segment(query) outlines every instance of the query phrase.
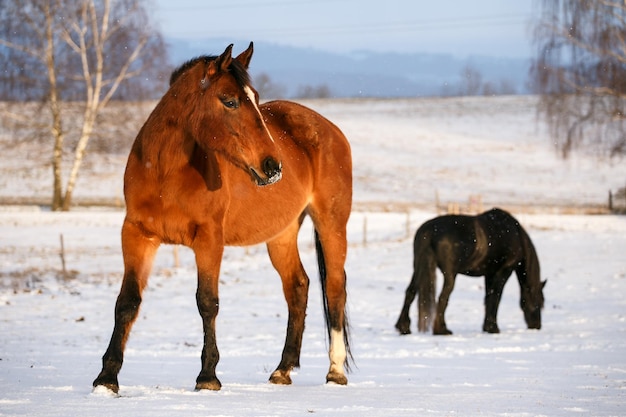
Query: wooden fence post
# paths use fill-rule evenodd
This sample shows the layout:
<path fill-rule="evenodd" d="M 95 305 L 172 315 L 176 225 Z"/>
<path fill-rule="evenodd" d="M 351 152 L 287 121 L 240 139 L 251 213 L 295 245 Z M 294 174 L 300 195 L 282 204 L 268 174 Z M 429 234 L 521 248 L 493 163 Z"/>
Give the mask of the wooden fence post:
<path fill-rule="evenodd" d="M 60 255 L 62 266 L 62 273 L 64 278 L 67 278 L 67 271 L 66 267 L 65 256 L 64 241 L 63 234 L 60 234 Z"/>

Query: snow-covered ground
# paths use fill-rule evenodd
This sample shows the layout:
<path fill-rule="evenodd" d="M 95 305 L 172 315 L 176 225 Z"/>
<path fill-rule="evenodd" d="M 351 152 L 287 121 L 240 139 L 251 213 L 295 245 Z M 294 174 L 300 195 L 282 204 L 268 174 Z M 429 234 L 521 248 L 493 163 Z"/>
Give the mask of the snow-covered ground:
<path fill-rule="evenodd" d="M 626 175 L 623 166 L 580 156 L 561 162 L 535 124 L 529 98 L 501 98 L 495 101 L 450 100 L 385 100 L 308 102 L 339 125 L 352 141 L 355 165 L 355 200 L 360 209 L 353 213 L 349 227 L 350 248 L 346 267 L 353 352 L 356 362 L 346 387 L 323 384 L 329 362 L 309 223 L 301 233 L 301 254 L 312 281 L 300 369 L 294 374 L 292 386 L 273 386 L 266 381 L 280 359 L 287 317 L 279 279 L 269 263 L 264 246 L 227 249 L 223 261 L 218 322 L 219 376 L 224 386 L 220 392 L 194 392 L 193 387 L 200 368 L 201 325 L 195 304 L 195 264 L 188 248 L 161 247 L 138 321 L 133 328 L 120 378 L 120 397 L 92 393 L 91 387 L 113 327 L 113 309 L 122 274 L 119 232 L 124 212 L 95 210 L 54 213 L 28 206 L 0 213 L 0 416 L 294 416 L 303 415 L 374 416 L 625 416 L 626 412 L 626 216 L 565 214 L 532 208 L 604 204 L 609 188 L 621 187 Z M 412 310 L 413 335 L 399 337 L 394 327 L 412 270 L 412 234 L 423 221 L 435 216 L 435 193 L 442 201 L 463 201 L 478 193 L 486 204 L 526 208 L 513 213 L 526 228 L 537 248 L 546 285 L 542 330 L 528 331 L 518 306 L 519 290 L 514 276 L 506 286 L 499 314 L 500 335 L 482 334 L 484 281 L 459 275 L 447 313 L 447 323 L 455 335 L 444 337 L 415 333 L 415 306 Z M 76 195 L 114 197 L 120 189 L 124 156 L 109 156 L 103 165 L 93 158 L 79 188 Z M 45 190 L 44 175 L 13 171 L 16 155 L 2 162 L 1 196 Z M 404 212 L 376 212 L 366 208 L 397 204 Z M 60 236 L 64 242 L 67 276 L 61 275 Z"/>

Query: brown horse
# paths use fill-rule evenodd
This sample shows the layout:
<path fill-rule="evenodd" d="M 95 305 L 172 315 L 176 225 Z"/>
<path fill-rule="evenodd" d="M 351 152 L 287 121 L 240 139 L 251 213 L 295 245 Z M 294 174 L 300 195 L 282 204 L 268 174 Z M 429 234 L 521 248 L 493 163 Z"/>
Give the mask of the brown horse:
<path fill-rule="evenodd" d="M 185 63 L 172 74 L 170 87 L 140 130 L 129 156 L 124 179 L 124 191 L 127 210 L 121 233 L 124 264 L 124 277 L 115 307 L 115 323 L 110 343 L 102 359 L 104 367 L 92 385 L 106 387 L 115 392 L 119 390 L 117 377 L 122 365 L 125 345 L 139 308 L 157 248 L 161 243 L 186 245 L 194 251 L 198 271 L 197 306 L 203 322 L 204 342 L 201 358 L 202 367 L 196 382 L 196 389 L 220 390 L 221 386 L 215 372 L 219 357 L 214 324 L 219 310 L 218 281 L 224 245 L 249 245 L 265 242 L 273 265 L 280 275 L 289 313 L 282 359 L 270 378 L 271 383 L 291 384 L 290 372 L 299 362 L 308 295 L 309 279 L 301 263 L 297 246 L 297 235 L 304 217 L 309 214 L 314 224 L 329 346 L 330 366 L 326 381 L 346 385 L 345 369 L 350 352 L 347 335 L 345 262 L 347 249 L 346 225 L 351 211 L 352 187 L 352 168 L 350 146 L 340 130 L 319 114 L 293 102 L 279 101 L 258 105 L 258 93 L 251 86 L 247 71 L 253 51 L 252 42 L 247 50 L 233 59 L 231 44 L 219 57 L 203 56 Z"/>

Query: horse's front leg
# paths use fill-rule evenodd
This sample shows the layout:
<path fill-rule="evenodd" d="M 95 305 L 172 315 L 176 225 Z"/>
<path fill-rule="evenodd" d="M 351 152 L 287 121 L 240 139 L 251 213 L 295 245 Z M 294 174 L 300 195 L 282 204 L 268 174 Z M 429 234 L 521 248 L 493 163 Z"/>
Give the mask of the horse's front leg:
<path fill-rule="evenodd" d="M 273 265 L 281 277 L 284 295 L 288 306 L 288 321 L 285 342 L 280 363 L 270 377 L 270 383 L 287 385 L 292 383 L 290 376 L 291 370 L 300 366 L 300 356 L 302 340 L 305 323 L 306 310 L 308 298 L 309 279 L 301 263 L 297 246 L 297 235 L 300 224 L 299 220 L 278 237 L 267 243 L 268 252 Z"/>
<path fill-rule="evenodd" d="M 125 221 L 122 228 L 122 248 L 125 270 L 122 285 L 115 306 L 115 320 L 114 329 L 107 349 L 102 359 L 103 366 L 101 371 L 93 383 L 94 387 L 103 386 L 116 393 L 119 391 L 118 376 L 123 360 L 125 346 L 132 326 L 137 317 L 142 298 L 142 293 L 147 283 L 153 260 L 160 243 L 156 238 L 146 236 L 142 230 L 135 224 Z"/>
<path fill-rule="evenodd" d="M 485 277 L 485 290 L 486 292 L 484 306 L 485 304 L 485 316 L 483 326 L 483 331 L 490 333 L 500 333 L 497 321 L 497 314 L 504 286 L 513 271 L 509 270 L 501 270 L 492 275 L 488 273 Z"/>
<path fill-rule="evenodd" d="M 219 360 L 219 352 L 217 346 L 215 325 L 219 307 L 218 287 L 220 266 L 224 248 L 223 242 L 219 236 L 205 234 L 199 231 L 192 246 L 195 255 L 198 272 L 198 283 L 196 297 L 198 310 L 202 319 L 204 338 L 201 360 L 202 364 L 201 370 L 196 380 L 195 390 L 207 389 L 216 391 L 221 389 L 221 383 L 216 375 L 216 367 Z"/>
<path fill-rule="evenodd" d="M 444 280 L 442 290 L 438 300 L 436 316 L 433 326 L 433 335 L 451 335 L 452 333 L 447 327 L 445 320 L 445 311 L 446 311 L 450 296 L 454 288 L 455 280 L 456 275 L 452 272 L 447 271 L 443 271 Z"/>

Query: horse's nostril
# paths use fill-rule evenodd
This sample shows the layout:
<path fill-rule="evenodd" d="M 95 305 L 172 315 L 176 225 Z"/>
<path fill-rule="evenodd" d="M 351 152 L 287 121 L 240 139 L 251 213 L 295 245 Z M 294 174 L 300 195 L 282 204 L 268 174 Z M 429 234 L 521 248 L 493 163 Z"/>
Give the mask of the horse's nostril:
<path fill-rule="evenodd" d="M 269 178 L 273 177 L 281 172 L 281 167 L 280 163 L 275 160 L 275 159 L 271 157 L 268 157 L 263 161 L 262 166 L 263 171 Z"/>

